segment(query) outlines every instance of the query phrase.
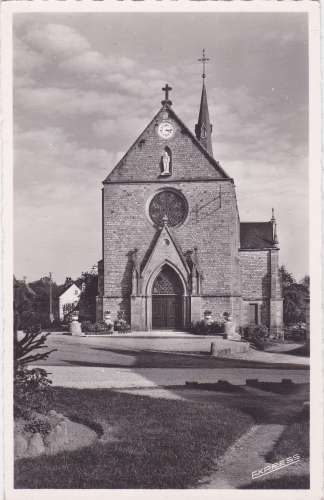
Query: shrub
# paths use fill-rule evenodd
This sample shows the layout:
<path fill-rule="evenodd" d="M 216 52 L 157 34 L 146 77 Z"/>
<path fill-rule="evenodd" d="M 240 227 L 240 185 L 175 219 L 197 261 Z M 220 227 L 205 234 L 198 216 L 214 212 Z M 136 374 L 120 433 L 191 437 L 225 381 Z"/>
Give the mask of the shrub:
<path fill-rule="evenodd" d="M 24 425 L 24 430 L 25 432 L 29 432 L 34 434 L 36 433 L 40 433 L 43 437 L 50 433 L 51 429 L 51 425 L 49 421 L 46 419 L 36 418 L 34 418 L 30 420 Z"/>
<path fill-rule="evenodd" d="M 99 321 L 101 322 L 97 322 L 94 324 L 95 330 L 96 332 L 101 333 L 105 333 L 110 332 L 112 331 L 112 327 L 111 325 L 107 325 L 104 321 Z"/>
<path fill-rule="evenodd" d="M 208 324 L 203 320 L 202 320 L 191 324 L 189 331 L 194 334 L 197 335 L 212 335 L 224 333 L 225 328 L 224 327 L 224 323 L 220 322 L 214 321 L 209 324 Z"/>
<path fill-rule="evenodd" d="M 86 320 L 81 322 L 81 328 L 82 332 L 92 332 L 93 330 L 93 326 L 94 324 L 90 322 L 92 321 Z"/>
<path fill-rule="evenodd" d="M 83 333 L 84 332 L 99 334 L 103 334 L 112 333 L 112 325 L 108 325 L 103 321 L 92 323 L 89 321 L 85 321 L 81 323 L 81 328 Z"/>
<path fill-rule="evenodd" d="M 44 352 L 45 344 L 48 334 L 43 334 L 40 325 L 35 325 L 24 330 L 24 336 L 19 339 L 15 329 L 14 342 L 14 417 L 21 417 L 29 419 L 32 411 L 36 410 L 42 413 L 45 411 L 45 394 L 48 390 L 51 382 L 48 378 L 48 374 L 46 370 L 41 368 L 35 368 L 31 369 L 27 368 L 29 364 L 38 360 L 47 359 L 51 352 L 56 351 L 56 349 Z M 39 350 L 43 350 L 40 352 L 35 352 Z"/>
<path fill-rule="evenodd" d="M 37 324 L 41 324 L 42 322 L 42 318 L 40 314 L 36 312 L 31 310 L 26 310 L 28 311 L 23 311 L 20 315 L 20 329 L 24 329 L 32 327 Z"/>
<path fill-rule="evenodd" d="M 126 333 L 130 331 L 130 326 L 127 322 L 125 318 L 125 312 L 123 311 L 119 311 L 117 314 L 117 319 L 114 323 L 114 329 L 119 332 L 122 333 Z"/>
<path fill-rule="evenodd" d="M 48 374 L 46 370 L 39 368 L 30 369 L 22 368 L 16 372 L 14 383 L 14 413 L 15 417 L 20 417 L 30 419 L 32 411 L 37 411 L 44 412 L 45 402 L 45 392 L 47 392 L 50 386 L 51 382 L 48 378 Z"/>
<path fill-rule="evenodd" d="M 254 345 L 256 349 L 260 350 L 264 350 L 269 339 L 269 332 L 268 328 L 264 325 L 251 325 L 244 328 L 244 338 L 249 341 L 252 345 Z"/>

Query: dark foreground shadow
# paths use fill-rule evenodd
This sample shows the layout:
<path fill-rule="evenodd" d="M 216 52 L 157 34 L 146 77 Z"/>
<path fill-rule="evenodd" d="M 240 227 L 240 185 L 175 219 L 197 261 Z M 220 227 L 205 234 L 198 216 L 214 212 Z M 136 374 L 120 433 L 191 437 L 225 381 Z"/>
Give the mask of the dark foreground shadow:
<path fill-rule="evenodd" d="M 310 479 L 309 475 L 304 475 L 285 476 L 278 478 L 269 478 L 265 480 L 258 480 L 241 486 L 237 489 L 300 489 L 310 489 Z"/>

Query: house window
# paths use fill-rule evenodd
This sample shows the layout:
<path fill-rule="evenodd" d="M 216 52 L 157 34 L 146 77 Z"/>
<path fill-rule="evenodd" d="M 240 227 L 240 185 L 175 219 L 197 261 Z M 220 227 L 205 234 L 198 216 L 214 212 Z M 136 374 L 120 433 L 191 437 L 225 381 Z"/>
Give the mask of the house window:
<path fill-rule="evenodd" d="M 258 304 L 252 303 L 250 304 L 249 305 L 249 323 L 255 325 L 259 324 L 259 308 Z"/>
<path fill-rule="evenodd" d="M 75 292 L 75 295 L 78 295 L 78 290 L 75 290 L 74 294 Z"/>

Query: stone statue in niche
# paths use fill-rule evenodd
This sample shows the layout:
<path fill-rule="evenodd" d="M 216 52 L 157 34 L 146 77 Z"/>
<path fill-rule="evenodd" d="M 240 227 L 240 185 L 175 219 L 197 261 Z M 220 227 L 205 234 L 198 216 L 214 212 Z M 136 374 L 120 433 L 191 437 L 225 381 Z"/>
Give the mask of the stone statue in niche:
<path fill-rule="evenodd" d="M 135 250 L 132 252 L 131 257 L 133 267 L 132 272 L 132 295 L 136 295 L 140 294 L 140 281 L 141 277 L 140 266 L 140 262 L 138 256 L 138 250 L 136 247 Z"/>
<path fill-rule="evenodd" d="M 198 249 L 199 248 L 195 247 L 194 252 L 190 252 L 190 257 L 192 265 L 192 270 L 191 274 L 192 282 L 192 294 L 195 295 L 200 295 L 202 292 L 202 287 L 203 273 L 199 262 L 198 253 Z"/>
<path fill-rule="evenodd" d="M 169 175 L 171 174 L 170 170 L 171 158 L 167 150 L 166 149 L 163 153 L 162 158 L 162 164 L 163 170 L 161 174 L 162 175 Z"/>

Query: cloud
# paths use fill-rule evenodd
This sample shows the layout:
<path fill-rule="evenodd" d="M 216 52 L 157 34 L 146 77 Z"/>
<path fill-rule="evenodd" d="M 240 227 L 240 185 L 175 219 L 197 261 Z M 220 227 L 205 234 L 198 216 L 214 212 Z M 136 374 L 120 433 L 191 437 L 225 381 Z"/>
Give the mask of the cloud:
<path fill-rule="evenodd" d="M 61 279 L 65 272 L 77 276 L 88 266 L 92 265 L 100 257 L 101 205 L 100 184 L 118 160 L 116 153 L 101 149 L 84 147 L 68 135 L 62 128 L 49 127 L 44 129 L 18 130 L 15 137 L 14 189 L 15 213 L 15 268 L 19 275 L 25 268 L 27 275 L 37 278 L 51 270 Z"/>
<path fill-rule="evenodd" d="M 64 244 L 64 226 L 76 244 L 85 246 L 80 255 L 88 252 L 87 242 L 80 235 L 86 225 L 98 248 L 100 237 L 92 228 L 100 231 L 100 184 L 122 155 L 118 152 L 127 150 L 158 110 L 162 96 L 161 88 L 167 80 L 173 88 L 171 95 L 175 111 L 192 131 L 197 120 L 201 88 L 199 63 L 192 63 L 183 46 L 184 39 L 193 47 L 195 35 L 185 25 L 178 36 L 174 31 L 172 48 L 163 42 L 144 47 L 145 35 L 152 42 L 154 34 L 149 24 L 141 26 L 142 42 L 138 39 L 136 30 L 130 35 L 119 25 L 97 24 L 98 33 L 82 19 L 61 17 L 65 22 L 48 22 L 52 16 L 41 17 L 44 21 L 25 16 L 25 21 L 20 20 L 15 29 L 15 187 L 16 225 L 26 237 L 26 213 L 32 242 L 42 233 L 47 240 L 45 250 L 51 254 L 52 245 L 60 252 L 60 246 L 69 252 L 75 243 Z M 207 90 L 213 133 L 214 155 L 236 182 L 241 220 L 268 220 L 272 204 L 277 208 L 284 242 L 282 254 L 285 258 L 286 249 L 292 250 L 289 226 L 296 230 L 296 220 L 301 221 L 301 227 L 307 228 L 307 95 L 304 82 L 296 77 L 306 65 L 298 43 L 305 40 L 304 32 L 293 29 L 295 24 L 278 26 L 277 17 L 269 25 L 269 16 L 251 18 L 247 24 L 234 20 L 231 30 L 218 24 L 224 47 L 214 42 L 214 26 L 209 21 L 209 42 L 215 55 L 208 67 Z M 51 227 L 61 224 L 57 232 L 57 245 L 46 228 L 46 223 Z M 305 250 L 305 241 L 299 241 L 300 254 Z M 111 33 L 121 29 L 118 41 Z M 179 53 L 186 58 L 179 65 Z M 300 255 L 297 260 L 307 265 Z"/>
<path fill-rule="evenodd" d="M 18 201 L 31 205 L 41 206 L 45 211 L 54 206 L 61 200 L 68 204 L 69 197 L 85 195 L 91 184 L 94 193 L 98 191 L 101 182 L 113 167 L 117 159 L 115 153 L 102 149 L 82 147 L 78 142 L 67 137 L 63 130 L 59 128 L 49 128 L 41 130 L 33 130 L 17 133 L 15 140 L 15 188 Z M 19 166 L 24 165 L 23 169 Z M 94 194 L 89 197 L 93 198 Z"/>
<path fill-rule="evenodd" d="M 73 73 L 78 73 L 85 74 L 86 76 L 90 75 L 94 72 L 98 74 L 103 74 L 105 70 L 106 59 L 103 55 L 96 51 L 86 50 L 88 51 L 83 52 L 72 58 L 66 59 L 59 65 L 59 69 L 60 68 Z"/>
<path fill-rule="evenodd" d="M 46 60 L 43 55 L 33 49 L 16 36 L 14 36 L 13 45 L 14 43 L 14 66 L 15 76 L 30 74 L 34 70 L 46 64 Z M 15 85 L 17 85 L 17 81 L 15 79 Z"/>
<path fill-rule="evenodd" d="M 109 119 L 97 120 L 92 123 L 92 132 L 94 137 L 93 142 L 97 139 L 102 144 L 109 144 L 113 145 L 114 150 L 127 151 L 131 145 L 142 132 L 145 128 L 152 117 L 150 116 L 142 118 L 136 117 L 128 117 L 124 115 L 122 117 L 118 117 L 115 119 Z"/>
<path fill-rule="evenodd" d="M 64 117 L 97 114 L 109 115 L 113 116 L 117 114 L 124 102 L 123 97 L 115 93 L 102 93 L 95 91 L 72 88 L 45 87 L 43 88 L 24 88 L 16 90 L 16 99 L 17 105 L 20 109 L 36 114 L 44 114 L 48 116 L 59 115 Z"/>
<path fill-rule="evenodd" d="M 35 50 L 48 56 L 56 56 L 62 58 L 69 57 L 73 54 L 79 54 L 89 49 L 89 44 L 86 38 L 80 34 L 70 26 L 61 24 L 35 24 L 29 27 L 23 39 Z"/>

